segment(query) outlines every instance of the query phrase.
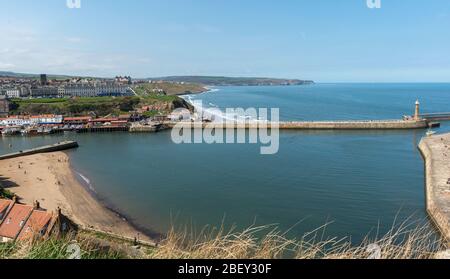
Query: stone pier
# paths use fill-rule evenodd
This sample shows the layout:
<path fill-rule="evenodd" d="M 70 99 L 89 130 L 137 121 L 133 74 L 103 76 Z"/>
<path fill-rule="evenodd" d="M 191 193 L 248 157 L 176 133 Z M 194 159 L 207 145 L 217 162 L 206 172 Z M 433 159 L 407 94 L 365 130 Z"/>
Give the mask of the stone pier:
<path fill-rule="evenodd" d="M 51 145 L 49 145 L 21 151 L 0 156 L 0 160 L 4 160 L 14 158 L 31 155 L 42 153 L 61 151 L 79 147 L 78 146 L 78 143 L 74 141 L 63 141 L 65 142 L 61 142 Z"/>
<path fill-rule="evenodd" d="M 450 244 L 450 133 L 443 135 L 436 135 L 424 138 L 419 144 L 419 148 L 425 161 L 426 189 L 426 206 L 429 215 L 440 231 Z"/>
<path fill-rule="evenodd" d="M 396 130 L 419 129 L 423 129 L 428 128 L 429 123 L 425 120 L 363 120 L 359 121 L 321 121 L 275 122 L 265 122 L 259 121 L 239 122 L 235 123 L 231 122 L 214 122 L 210 123 L 200 122 L 166 122 L 165 124 L 172 129 L 176 124 L 177 127 L 194 128 L 221 128 L 226 129 L 230 128 L 241 129 L 254 129 L 266 127 L 269 129 L 274 128 L 278 128 L 281 130 Z"/>

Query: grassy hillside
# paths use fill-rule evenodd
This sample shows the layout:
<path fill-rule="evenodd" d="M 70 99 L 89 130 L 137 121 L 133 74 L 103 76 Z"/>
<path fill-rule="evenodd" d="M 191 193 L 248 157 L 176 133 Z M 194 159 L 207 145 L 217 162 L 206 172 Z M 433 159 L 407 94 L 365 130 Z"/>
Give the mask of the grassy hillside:
<path fill-rule="evenodd" d="M 60 114 L 68 116 L 74 116 L 85 115 L 89 113 L 94 113 L 98 116 L 102 116 L 110 114 L 119 114 L 131 111 L 146 105 L 152 106 L 158 113 L 167 113 L 175 108 L 182 107 L 190 108 L 185 101 L 176 96 L 160 96 L 153 94 L 152 95 L 128 97 L 102 97 L 82 98 L 68 99 L 70 98 L 50 99 L 13 99 L 11 105 L 11 114 Z"/>
<path fill-rule="evenodd" d="M 202 85 L 197 83 L 191 83 L 179 84 L 168 82 L 162 83 L 148 83 L 139 85 L 133 88 L 138 95 L 145 96 L 157 94 L 159 90 L 163 92 L 160 92 L 170 96 L 173 95 L 180 95 L 191 94 L 202 93 L 208 90 Z"/>

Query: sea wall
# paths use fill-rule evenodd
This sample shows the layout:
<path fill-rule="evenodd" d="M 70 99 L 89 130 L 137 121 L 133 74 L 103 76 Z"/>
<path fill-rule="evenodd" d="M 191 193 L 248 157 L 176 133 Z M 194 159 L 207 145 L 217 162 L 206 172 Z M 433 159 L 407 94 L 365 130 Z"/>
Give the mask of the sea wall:
<path fill-rule="evenodd" d="M 42 153 L 61 151 L 79 147 L 78 146 L 78 143 L 74 141 L 65 141 L 63 142 L 62 142 L 51 145 L 44 146 L 32 149 L 26 150 L 21 151 L 0 156 L 0 160 L 4 160 L 14 158 L 31 155 Z"/>
<path fill-rule="evenodd" d="M 424 120 L 414 121 L 392 120 L 384 120 L 382 121 L 327 121 L 283 122 L 265 122 L 229 123 L 193 123 L 189 122 L 173 123 L 166 123 L 172 128 L 176 125 L 180 127 L 209 128 L 225 128 L 248 129 L 263 127 L 260 125 L 267 125 L 267 128 L 277 128 L 284 130 L 383 130 L 406 129 L 423 129 L 428 127 L 428 122 Z"/>
<path fill-rule="evenodd" d="M 132 133 L 152 133 L 157 131 L 157 128 L 153 126 L 141 126 L 135 125 L 131 127 L 130 126 L 129 132 Z"/>
<path fill-rule="evenodd" d="M 442 234 L 450 244 L 450 160 L 450 134 L 444 135 L 436 135 L 422 139 L 419 145 L 419 150 L 420 150 L 425 162 L 425 173 L 426 179 L 425 183 L 426 191 L 426 206 L 428 214 Z"/>

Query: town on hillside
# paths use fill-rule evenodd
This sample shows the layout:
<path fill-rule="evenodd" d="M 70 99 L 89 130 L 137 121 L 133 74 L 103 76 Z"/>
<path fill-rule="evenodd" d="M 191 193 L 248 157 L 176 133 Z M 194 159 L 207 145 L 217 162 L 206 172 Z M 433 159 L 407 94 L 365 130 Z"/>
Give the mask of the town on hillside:
<path fill-rule="evenodd" d="M 134 80 L 129 76 L 117 76 L 113 79 L 87 78 L 50 78 L 45 73 L 36 78 L 30 77 L 0 77 L 0 130 L 3 135 L 31 135 L 50 134 L 68 131 L 86 132 L 107 131 L 126 131 L 132 126 L 145 126 L 144 131 L 157 131 L 163 128 L 162 121 L 180 120 L 180 116 L 172 111 L 177 108 L 190 108 L 189 104 L 175 95 L 198 93 L 206 90 L 203 86 L 184 82 L 153 80 Z"/>

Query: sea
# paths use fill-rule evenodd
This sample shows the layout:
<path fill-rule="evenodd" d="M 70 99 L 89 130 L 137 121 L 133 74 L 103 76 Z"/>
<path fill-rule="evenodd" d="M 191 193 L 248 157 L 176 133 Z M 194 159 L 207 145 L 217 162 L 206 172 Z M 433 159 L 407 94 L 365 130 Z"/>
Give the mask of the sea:
<path fill-rule="evenodd" d="M 200 232 L 205 227 L 220 227 L 242 229 L 252 226 L 271 225 L 292 238 L 300 238 L 311 231 L 322 238 L 332 237 L 345 238 L 358 243 L 368 236 L 381 235 L 404 223 L 420 223 L 433 229 L 427 217 L 425 208 L 424 163 L 416 146 L 428 130 L 397 130 L 393 131 L 280 131 L 279 151 L 272 155 L 261 155 L 259 144 L 175 144 L 169 131 L 152 134 L 108 133 L 86 134 L 69 133 L 42 137 L 0 137 L 0 154 L 56 142 L 66 139 L 79 141 L 80 148 L 68 152 L 75 175 L 107 206 L 121 213 L 132 222 L 149 231 L 163 233 L 172 227 Z M 420 101 L 422 113 L 450 112 L 450 84 L 426 83 L 359 84 L 337 83 L 296 86 L 215 87 L 203 94 L 184 96 L 187 101 L 202 102 L 204 107 L 224 110 L 228 108 L 278 108 L 282 121 L 323 120 L 367 120 L 400 119 L 405 115 L 413 115 L 416 100 Z M 450 124 L 442 122 L 436 133 L 450 132 Z M 0 176 L 8 176 L 1 169 Z"/>

